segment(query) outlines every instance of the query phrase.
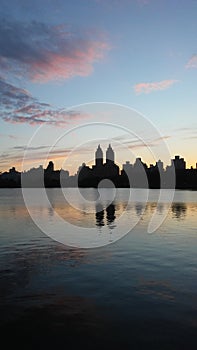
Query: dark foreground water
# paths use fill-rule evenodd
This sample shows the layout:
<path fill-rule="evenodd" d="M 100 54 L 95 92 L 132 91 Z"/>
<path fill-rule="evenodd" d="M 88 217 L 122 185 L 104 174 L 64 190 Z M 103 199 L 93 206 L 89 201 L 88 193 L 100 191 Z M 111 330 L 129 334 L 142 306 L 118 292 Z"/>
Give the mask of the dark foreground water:
<path fill-rule="evenodd" d="M 108 235 L 110 243 L 114 239 L 113 232 L 118 231 L 118 219 L 126 209 L 125 228 L 129 222 L 135 222 L 136 226 L 125 236 L 112 244 L 94 249 L 70 248 L 53 240 L 39 230 L 29 215 L 24 203 L 20 189 L 2 189 L 0 193 L 0 305 L 1 343 L 6 342 L 4 348 L 35 349 L 78 349 L 83 347 L 87 349 L 174 349 L 185 350 L 197 348 L 197 203 L 197 192 L 177 191 L 173 202 L 169 207 L 169 213 L 163 224 L 154 233 L 147 233 L 148 223 L 155 210 L 162 216 L 166 209 L 167 203 L 156 204 L 157 191 L 151 191 L 148 203 L 136 199 L 126 207 L 124 199 L 127 190 L 119 190 L 119 196 L 107 211 L 105 201 L 101 205 L 99 213 L 79 213 L 62 202 L 59 189 L 48 190 L 49 198 L 51 195 L 54 210 L 65 219 L 80 227 L 87 227 L 89 234 L 95 227 L 99 235 Z M 39 215 L 53 227 L 53 208 L 39 208 Z M 88 196 L 95 190 L 87 190 Z M 136 198 L 141 198 L 138 192 Z M 75 198 L 75 192 L 71 195 Z"/>

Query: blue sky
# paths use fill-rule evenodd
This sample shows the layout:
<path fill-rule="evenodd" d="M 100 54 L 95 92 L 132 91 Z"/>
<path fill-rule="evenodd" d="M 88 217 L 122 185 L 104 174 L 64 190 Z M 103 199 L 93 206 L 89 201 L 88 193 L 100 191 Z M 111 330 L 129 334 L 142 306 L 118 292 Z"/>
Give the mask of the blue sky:
<path fill-rule="evenodd" d="M 45 163 L 52 140 L 67 132 L 72 128 L 84 124 L 98 121 L 123 125 L 132 131 L 135 121 L 126 117 L 127 111 L 122 106 L 122 114 L 118 106 L 119 117 L 112 113 L 105 113 L 102 105 L 102 113 L 98 114 L 98 105 L 88 106 L 82 104 L 98 102 L 107 102 L 130 107 L 138 111 L 154 125 L 149 135 L 142 133 L 147 142 L 159 150 L 160 143 L 153 133 L 156 127 L 169 147 L 171 158 L 177 153 L 186 158 L 188 166 L 195 166 L 197 159 L 196 150 L 197 128 L 196 108 L 197 50 L 196 42 L 197 24 L 197 1 L 169 0 L 86 0 L 80 1 L 48 0 L 30 1 L 2 0 L 0 14 L 0 98 L 1 102 L 0 113 L 0 145 L 1 149 L 0 170 L 3 171 L 14 165 L 20 170 L 24 149 L 36 131 L 40 136 L 34 139 L 32 148 L 33 156 L 24 164 L 25 168 Z M 88 132 L 78 133 L 77 139 L 70 137 L 63 137 L 64 141 L 52 155 L 57 168 L 62 166 L 70 150 L 77 146 L 74 165 L 70 159 L 66 165 L 72 173 L 81 162 L 92 158 L 99 137 L 98 129 L 94 127 L 91 131 L 91 140 Z M 132 137 L 130 146 L 135 156 L 141 156 L 148 164 L 154 160 L 139 141 L 133 148 Z M 120 127 L 119 136 L 112 126 L 110 133 L 100 136 L 104 150 L 108 141 L 123 137 L 123 132 Z M 124 163 L 129 155 L 116 145 L 118 161 Z M 129 134 L 124 141 L 128 144 Z M 83 142 L 81 148 L 77 147 Z"/>

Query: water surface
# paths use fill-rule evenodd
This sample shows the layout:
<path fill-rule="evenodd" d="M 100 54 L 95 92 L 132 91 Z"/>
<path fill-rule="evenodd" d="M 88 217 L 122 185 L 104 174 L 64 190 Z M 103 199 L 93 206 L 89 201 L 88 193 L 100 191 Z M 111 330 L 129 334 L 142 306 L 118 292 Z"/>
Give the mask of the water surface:
<path fill-rule="evenodd" d="M 174 200 L 172 204 L 164 202 L 157 205 L 158 192 L 153 190 L 149 194 L 149 201 L 145 203 L 139 190 L 135 199 L 128 204 L 126 190 L 119 189 L 119 194 L 111 204 L 105 199 L 99 203 L 100 207 L 96 208 L 94 201 L 89 201 L 88 212 L 75 208 L 80 207 L 74 189 L 69 190 L 76 205 L 74 209 L 63 201 L 60 189 L 48 189 L 48 194 L 52 207 L 33 208 L 53 227 L 54 211 L 65 220 L 81 229 L 96 230 L 99 236 L 104 234 L 110 244 L 96 249 L 86 249 L 67 247 L 44 234 L 33 222 L 24 204 L 23 197 L 20 189 L 0 189 L 0 281 L 1 291 L 0 306 L 1 310 L 0 315 L 2 339 L 6 338 L 7 346 L 19 346 L 26 349 L 45 348 L 51 349 L 56 347 L 76 349 L 83 346 L 87 348 L 108 348 L 112 345 L 114 349 L 143 349 L 147 347 L 153 349 L 196 349 L 197 315 L 197 259 L 196 255 L 197 237 L 197 192 L 187 191 L 176 191 Z M 156 210 L 159 216 L 169 208 L 168 214 L 163 224 L 154 233 L 147 233 L 147 228 L 151 217 Z M 133 229 L 120 240 L 113 242 L 115 232 L 119 231 L 119 220 L 123 212 L 126 212 L 122 229 L 135 221 Z M 94 189 L 87 189 L 85 194 L 89 200 L 95 196 Z"/>

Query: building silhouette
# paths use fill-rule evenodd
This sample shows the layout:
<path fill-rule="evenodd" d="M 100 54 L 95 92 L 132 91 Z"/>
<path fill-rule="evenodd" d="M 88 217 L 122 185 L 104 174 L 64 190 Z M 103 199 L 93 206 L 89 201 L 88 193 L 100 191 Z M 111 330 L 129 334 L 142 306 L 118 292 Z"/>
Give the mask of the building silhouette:
<path fill-rule="evenodd" d="M 87 187 L 88 183 L 89 185 L 90 186 L 97 187 L 98 183 L 102 180 L 104 179 L 108 179 L 114 182 L 114 184 L 117 184 L 118 179 L 120 171 L 118 165 L 116 165 L 114 161 L 115 159 L 115 154 L 110 144 L 109 145 L 106 151 L 106 161 L 104 164 L 103 156 L 103 152 L 101 147 L 100 144 L 99 144 L 96 150 L 95 155 L 95 164 L 91 167 L 93 168 L 88 167 L 84 162 L 78 171 L 78 183 L 80 187 Z"/>
<path fill-rule="evenodd" d="M 100 144 L 99 144 L 97 149 L 95 153 L 95 163 L 96 167 L 102 167 L 103 165 L 103 152 L 100 146 Z"/>
<path fill-rule="evenodd" d="M 171 160 L 173 161 L 171 161 L 175 168 L 175 170 L 182 170 L 186 169 L 186 163 L 184 159 L 185 158 L 180 158 L 180 156 L 176 155 L 174 159 Z"/>
<path fill-rule="evenodd" d="M 114 157 L 115 158 L 113 149 L 112 148 L 110 143 L 106 151 L 106 164 L 114 164 L 114 159 L 115 161 Z"/>
<path fill-rule="evenodd" d="M 93 187 L 97 188 L 98 186 L 109 187 L 113 186 L 127 188 L 131 187 L 136 188 L 166 188 L 189 189 L 197 190 L 197 164 L 196 168 L 186 169 L 186 161 L 177 154 L 174 159 L 171 159 L 171 164 L 164 169 L 163 161 L 158 160 L 155 165 L 151 164 L 149 167 L 138 157 L 132 165 L 129 160 L 123 164 L 121 172 L 118 165 L 115 162 L 115 153 L 110 143 L 106 151 L 106 156 L 104 161 L 103 153 L 100 143 L 95 152 L 95 161 L 91 168 L 85 164 L 87 163 L 82 163 L 75 175 L 70 176 L 68 171 L 62 169 L 58 170 L 54 170 L 54 164 L 51 160 L 45 170 L 41 164 L 38 168 L 32 168 L 28 171 L 20 172 L 13 167 L 7 172 L 0 173 L 0 187 L 10 188 L 11 187 Z M 101 181 L 105 179 L 110 180 L 111 181 Z"/>

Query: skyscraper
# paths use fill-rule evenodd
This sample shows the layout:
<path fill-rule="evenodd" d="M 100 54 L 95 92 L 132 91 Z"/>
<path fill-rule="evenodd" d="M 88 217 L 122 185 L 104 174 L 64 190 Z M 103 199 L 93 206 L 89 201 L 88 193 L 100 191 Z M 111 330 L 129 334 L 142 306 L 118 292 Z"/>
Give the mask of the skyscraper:
<path fill-rule="evenodd" d="M 95 153 L 95 165 L 98 166 L 102 166 L 103 164 L 103 152 L 100 146 L 100 144 L 99 144 Z"/>
<path fill-rule="evenodd" d="M 110 144 L 109 144 L 108 148 L 106 152 L 106 163 L 114 163 L 114 152 Z"/>

